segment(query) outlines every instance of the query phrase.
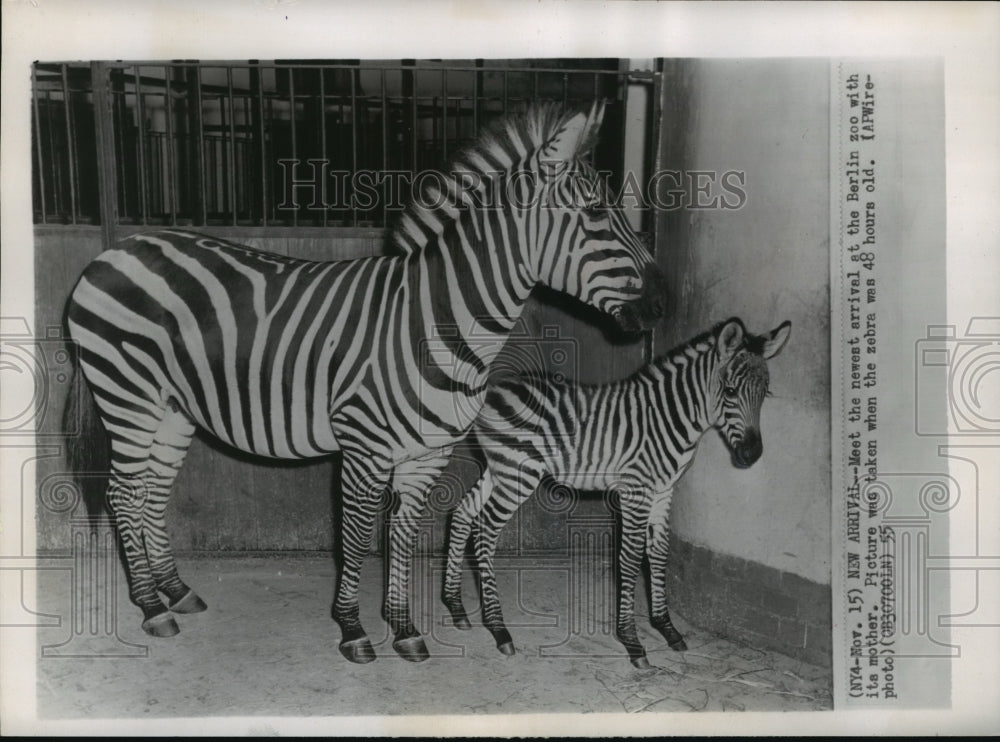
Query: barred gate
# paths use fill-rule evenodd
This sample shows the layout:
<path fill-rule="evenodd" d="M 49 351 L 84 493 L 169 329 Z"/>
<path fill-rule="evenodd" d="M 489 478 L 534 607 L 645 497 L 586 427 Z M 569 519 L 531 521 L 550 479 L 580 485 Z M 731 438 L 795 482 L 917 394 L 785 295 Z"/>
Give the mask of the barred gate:
<path fill-rule="evenodd" d="M 626 109 L 630 83 L 654 86 L 644 112 L 647 143 L 654 142 L 659 119 L 656 71 L 628 72 L 626 61 L 598 59 L 448 63 L 434 61 L 334 62 L 297 61 L 36 63 L 33 67 L 34 218 L 37 224 L 101 224 L 112 238 L 112 227 L 179 225 L 203 227 L 384 227 L 406 196 L 391 191 L 400 186 L 381 174 L 410 174 L 443 167 L 453 153 L 474 140 L 482 127 L 506 112 L 519 110 L 532 101 L 555 101 L 583 106 L 600 97 L 608 102 L 605 127 L 594 165 L 611 172 L 611 186 L 619 185 L 625 165 Z M 651 168 L 655 148 L 647 144 L 641 157 Z"/>

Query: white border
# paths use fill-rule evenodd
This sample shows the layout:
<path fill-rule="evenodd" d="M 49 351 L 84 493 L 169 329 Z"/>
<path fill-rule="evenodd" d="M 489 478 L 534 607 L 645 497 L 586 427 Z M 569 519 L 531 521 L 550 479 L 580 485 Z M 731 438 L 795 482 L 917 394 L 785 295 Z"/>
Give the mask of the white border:
<path fill-rule="evenodd" d="M 2 132 L 0 140 L 2 279 L 0 313 L 31 316 L 32 251 L 29 132 L 30 66 L 32 60 L 324 57 L 328 58 L 616 56 L 764 57 L 939 56 L 945 59 L 948 228 L 948 322 L 963 327 L 972 315 L 1000 315 L 997 204 L 1000 200 L 1000 4 L 692 3 L 507 2 L 340 3 L 299 0 L 174 0 L 170 2 L 37 0 L 3 0 Z M 671 716 L 649 715 L 357 718 L 338 722 L 338 732 L 358 734 L 651 735 L 703 733 L 882 733 L 989 732 L 1000 728 L 996 691 L 1000 684 L 1000 631 L 953 629 L 953 640 L 977 649 L 954 663 L 952 709 L 948 712 L 855 712 Z M 78 723 L 31 722 L 35 701 L 33 646 L 0 645 L 0 708 L 5 733 L 118 733 L 217 734 L 271 728 L 286 733 L 330 733 L 329 724 L 312 720 L 269 719 L 126 722 L 101 730 Z M 18 492 L 18 472 L 1 470 L 0 492 Z"/>

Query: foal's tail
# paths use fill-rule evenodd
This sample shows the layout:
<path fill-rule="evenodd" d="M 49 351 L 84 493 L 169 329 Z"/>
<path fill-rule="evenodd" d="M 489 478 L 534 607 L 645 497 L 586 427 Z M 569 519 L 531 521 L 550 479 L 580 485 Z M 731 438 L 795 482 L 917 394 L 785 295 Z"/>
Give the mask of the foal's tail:
<path fill-rule="evenodd" d="M 64 411 L 64 431 L 77 431 L 75 435 L 67 436 L 67 461 L 82 495 L 88 513 L 93 519 L 107 512 L 106 493 L 109 477 L 110 453 L 107 433 L 90 389 L 78 362 L 74 369 L 69 394 Z"/>

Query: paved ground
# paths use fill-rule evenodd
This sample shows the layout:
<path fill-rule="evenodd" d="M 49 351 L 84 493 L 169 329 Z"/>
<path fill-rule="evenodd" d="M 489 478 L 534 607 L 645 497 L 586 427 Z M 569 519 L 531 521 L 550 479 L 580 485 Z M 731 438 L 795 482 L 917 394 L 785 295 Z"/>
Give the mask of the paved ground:
<path fill-rule="evenodd" d="M 635 671 L 610 633 L 610 594 L 601 589 L 574 595 L 572 572 L 559 564 L 499 572 L 508 620 L 519 652 L 511 658 L 500 654 L 481 625 L 464 632 L 452 627 L 438 599 L 440 570 L 426 567 L 416 598 L 430 620 L 419 621 L 433 657 L 420 665 L 406 662 L 394 655 L 379 614 L 381 564 L 373 559 L 366 567 L 361 615 L 376 646 L 378 661 L 364 667 L 348 663 L 338 652 L 339 628 L 329 617 L 335 570 L 329 557 L 283 557 L 181 559 L 181 573 L 210 605 L 206 613 L 178 617 L 182 633 L 169 639 L 151 639 L 139 629 L 139 612 L 128 602 L 119 572 L 116 607 L 97 604 L 89 591 L 74 593 L 72 562 L 54 560 L 61 567 L 39 573 L 38 611 L 61 616 L 60 625 L 39 629 L 40 658 L 37 667 L 38 716 L 44 719 L 90 719 L 243 716 L 304 716 L 551 713 L 819 710 L 831 708 L 829 671 L 708 635 L 676 617 L 690 650 L 673 653 L 640 615 L 639 629 L 655 668 Z M 472 578 L 466 577 L 467 606 L 471 615 L 478 606 Z M 81 621 L 89 607 L 96 624 Z"/>

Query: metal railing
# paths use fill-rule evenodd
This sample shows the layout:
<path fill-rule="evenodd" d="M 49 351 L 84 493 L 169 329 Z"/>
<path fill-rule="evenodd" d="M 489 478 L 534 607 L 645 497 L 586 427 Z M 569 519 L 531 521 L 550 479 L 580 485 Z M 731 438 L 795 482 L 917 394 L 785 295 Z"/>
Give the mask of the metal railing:
<path fill-rule="evenodd" d="M 465 63 L 403 60 L 382 62 L 186 62 L 37 63 L 33 69 L 33 188 L 36 224 L 80 224 L 234 226 L 383 226 L 391 219 L 393 182 L 375 177 L 368 185 L 357 181 L 357 173 L 409 173 L 442 168 L 459 149 L 473 141 L 483 126 L 502 114 L 523 109 L 531 101 L 547 100 L 582 106 L 599 97 L 609 101 L 602 141 L 594 156 L 596 166 L 620 174 L 623 166 L 624 110 L 629 74 L 617 60 L 472 61 Z"/>

